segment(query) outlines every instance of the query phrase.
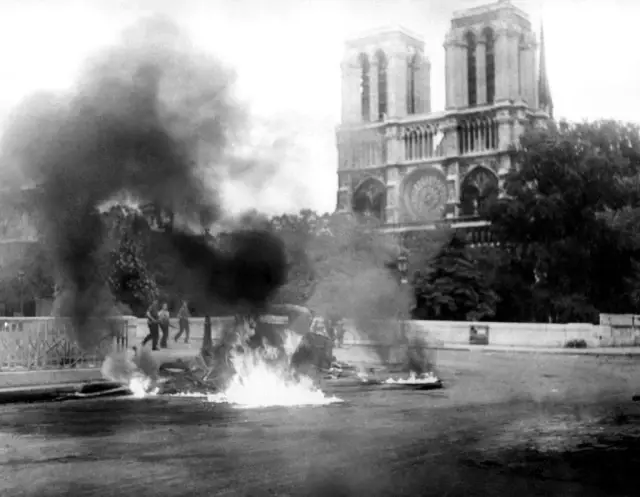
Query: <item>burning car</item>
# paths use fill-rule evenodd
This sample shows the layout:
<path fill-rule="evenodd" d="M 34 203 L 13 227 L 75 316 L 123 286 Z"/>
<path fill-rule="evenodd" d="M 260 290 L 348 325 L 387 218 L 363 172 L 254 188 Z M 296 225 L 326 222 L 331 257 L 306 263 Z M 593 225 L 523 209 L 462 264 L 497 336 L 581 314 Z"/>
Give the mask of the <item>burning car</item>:
<path fill-rule="evenodd" d="M 288 371 L 294 376 L 304 375 L 313 377 L 316 373 L 327 370 L 331 367 L 333 352 L 333 343 L 328 336 L 315 332 L 312 327 L 313 315 L 308 308 L 291 304 L 271 305 L 264 313 L 257 316 L 238 316 L 228 329 L 224 330 L 221 342 L 216 346 L 212 356 L 216 371 L 212 376 L 216 378 L 218 383 L 224 383 L 236 373 L 233 358 L 242 355 L 246 357 L 260 355 L 260 361 L 274 367 Z"/>

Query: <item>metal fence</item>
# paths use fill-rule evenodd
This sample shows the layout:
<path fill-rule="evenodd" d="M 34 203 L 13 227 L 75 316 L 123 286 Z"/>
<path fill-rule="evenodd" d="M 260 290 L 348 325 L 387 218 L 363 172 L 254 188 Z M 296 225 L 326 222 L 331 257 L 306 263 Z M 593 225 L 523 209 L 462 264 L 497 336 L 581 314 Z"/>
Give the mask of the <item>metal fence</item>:
<path fill-rule="evenodd" d="M 96 322 L 96 329 L 100 329 L 100 337 L 94 346 L 83 350 L 74 338 L 72 325 L 69 319 L 48 317 L 40 318 L 8 318 L 0 318 L 0 371 L 44 370 L 78 368 L 99 368 L 107 354 L 114 350 L 125 350 L 128 345 L 128 323 L 126 319 L 116 318 L 106 321 Z"/>

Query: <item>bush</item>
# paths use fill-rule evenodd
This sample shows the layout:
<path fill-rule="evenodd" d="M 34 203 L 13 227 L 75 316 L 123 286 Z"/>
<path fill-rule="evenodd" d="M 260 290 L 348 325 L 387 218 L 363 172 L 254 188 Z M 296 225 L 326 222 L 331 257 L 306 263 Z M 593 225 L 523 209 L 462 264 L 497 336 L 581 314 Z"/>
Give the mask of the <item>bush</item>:
<path fill-rule="evenodd" d="M 582 349 L 587 348 L 587 344 L 585 340 L 583 339 L 573 339 L 566 342 L 565 347 L 566 348 L 577 348 Z"/>

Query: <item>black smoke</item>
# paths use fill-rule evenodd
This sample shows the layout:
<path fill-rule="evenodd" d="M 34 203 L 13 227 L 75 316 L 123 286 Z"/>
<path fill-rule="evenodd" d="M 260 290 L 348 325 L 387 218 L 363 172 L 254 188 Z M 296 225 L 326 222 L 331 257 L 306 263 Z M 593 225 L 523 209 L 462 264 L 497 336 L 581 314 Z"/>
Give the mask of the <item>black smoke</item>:
<path fill-rule="evenodd" d="M 195 50 L 177 26 L 165 19 L 156 17 L 142 20 L 124 33 L 118 45 L 97 54 L 85 65 L 72 92 L 64 95 L 40 94 L 29 98 L 17 108 L 3 138 L 2 149 L 6 159 L 19 164 L 26 179 L 35 181 L 40 187 L 39 211 L 47 246 L 53 256 L 66 296 L 62 314 L 72 317 L 81 343 L 89 344 L 96 317 L 106 314 L 104 273 L 100 268 L 100 251 L 105 241 L 99 206 L 123 193 L 172 211 L 188 226 L 205 219 L 215 223 L 223 211 L 216 187 L 239 161 L 231 152 L 245 130 L 246 114 L 233 97 L 233 75 L 214 59 Z M 248 307 L 261 307 L 285 280 L 286 262 L 282 243 L 266 231 L 244 229 L 229 234 L 224 249 L 214 248 L 200 236 L 185 230 L 166 234 L 177 258 L 189 273 L 197 275 L 195 284 L 204 303 L 210 300 Z M 242 170 L 248 179 L 261 165 Z"/>

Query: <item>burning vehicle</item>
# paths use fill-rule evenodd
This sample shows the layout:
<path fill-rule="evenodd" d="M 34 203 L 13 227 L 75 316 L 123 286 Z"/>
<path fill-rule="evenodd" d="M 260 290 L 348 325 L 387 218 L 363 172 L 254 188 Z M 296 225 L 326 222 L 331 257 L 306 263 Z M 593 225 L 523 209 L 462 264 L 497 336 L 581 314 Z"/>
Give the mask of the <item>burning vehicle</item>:
<path fill-rule="evenodd" d="M 212 353 L 213 361 L 219 370 L 213 376 L 217 378 L 217 384 L 224 384 L 237 373 L 236 365 L 238 356 L 259 358 L 268 367 L 280 369 L 295 378 L 302 376 L 317 377 L 331 367 L 333 355 L 333 343 L 328 336 L 318 333 L 312 328 L 313 318 L 311 311 L 305 307 L 287 304 L 269 306 L 266 312 L 257 316 L 236 316 L 234 323 L 227 329 L 223 331 L 222 339 Z"/>

